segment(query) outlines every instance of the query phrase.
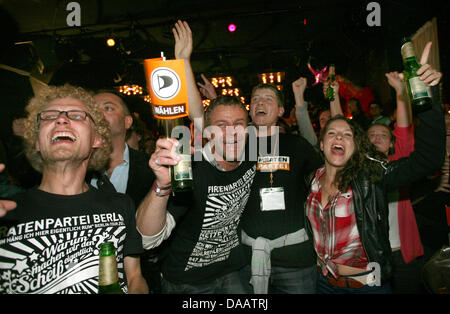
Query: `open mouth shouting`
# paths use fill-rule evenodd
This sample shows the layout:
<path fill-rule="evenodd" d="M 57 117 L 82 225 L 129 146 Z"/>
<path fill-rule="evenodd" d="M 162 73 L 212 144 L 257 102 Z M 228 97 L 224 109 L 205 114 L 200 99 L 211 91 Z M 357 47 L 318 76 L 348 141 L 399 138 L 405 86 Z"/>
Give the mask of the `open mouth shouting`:
<path fill-rule="evenodd" d="M 76 141 L 77 140 L 75 136 L 70 132 L 66 131 L 57 131 L 53 133 L 51 139 L 51 144 L 68 143 L 72 143 Z"/>
<path fill-rule="evenodd" d="M 331 146 L 331 150 L 332 154 L 342 156 L 345 154 L 345 150 L 344 146 L 337 144 L 335 144 Z"/>
<path fill-rule="evenodd" d="M 258 109 L 257 111 L 256 109 L 255 115 L 256 117 L 260 116 L 264 116 L 268 113 L 263 109 Z"/>

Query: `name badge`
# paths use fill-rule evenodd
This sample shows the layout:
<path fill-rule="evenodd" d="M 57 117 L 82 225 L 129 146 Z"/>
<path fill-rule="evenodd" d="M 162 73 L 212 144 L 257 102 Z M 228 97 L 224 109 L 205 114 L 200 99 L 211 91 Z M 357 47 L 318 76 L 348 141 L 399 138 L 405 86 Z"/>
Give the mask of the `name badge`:
<path fill-rule="evenodd" d="M 290 160 L 289 156 L 259 156 L 257 162 L 257 170 L 263 172 L 274 172 L 278 170 L 282 170 L 289 171 L 290 169 Z"/>
<path fill-rule="evenodd" d="M 284 192 L 284 188 L 282 187 L 276 187 L 274 188 L 261 188 L 260 191 L 261 203 L 260 207 L 262 211 L 281 210 L 285 210 Z"/>

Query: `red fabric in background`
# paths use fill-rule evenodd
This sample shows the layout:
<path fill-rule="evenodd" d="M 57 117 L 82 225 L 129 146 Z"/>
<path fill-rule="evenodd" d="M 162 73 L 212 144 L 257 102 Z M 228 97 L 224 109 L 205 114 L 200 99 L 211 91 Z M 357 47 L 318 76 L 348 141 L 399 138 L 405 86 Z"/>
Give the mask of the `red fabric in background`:
<path fill-rule="evenodd" d="M 373 92 L 373 87 L 366 87 L 362 88 L 355 85 L 350 81 L 346 79 L 341 76 L 337 75 L 336 78 L 339 85 L 339 93 L 342 98 L 347 102 L 350 98 L 356 98 L 360 101 L 361 105 L 363 111 L 367 113 L 369 112 L 369 103 L 375 99 Z"/>

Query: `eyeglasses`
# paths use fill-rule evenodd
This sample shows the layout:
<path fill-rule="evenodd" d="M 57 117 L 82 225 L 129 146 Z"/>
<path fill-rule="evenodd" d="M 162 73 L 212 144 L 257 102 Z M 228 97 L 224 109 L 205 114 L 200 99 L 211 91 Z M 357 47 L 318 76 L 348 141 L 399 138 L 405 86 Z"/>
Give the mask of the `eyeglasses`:
<path fill-rule="evenodd" d="M 55 120 L 59 118 L 61 114 L 65 114 L 68 119 L 76 121 L 82 121 L 86 120 L 86 117 L 89 117 L 95 124 L 95 122 L 92 117 L 88 112 L 80 110 L 70 110 L 66 111 L 52 110 L 44 110 L 46 111 L 39 112 L 37 116 L 37 121 L 39 122 L 40 120 L 49 121 Z"/>

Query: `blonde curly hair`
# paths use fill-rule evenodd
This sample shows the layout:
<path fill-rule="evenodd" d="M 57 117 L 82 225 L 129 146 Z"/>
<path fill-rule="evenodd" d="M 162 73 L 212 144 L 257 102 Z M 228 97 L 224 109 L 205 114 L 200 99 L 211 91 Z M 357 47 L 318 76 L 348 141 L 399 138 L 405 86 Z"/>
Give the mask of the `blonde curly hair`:
<path fill-rule="evenodd" d="M 33 168 L 40 172 L 43 170 L 43 160 L 40 152 L 36 151 L 35 144 L 38 138 L 40 124 L 37 119 L 38 113 L 44 110 L 52 100 L 64 98 L 72 98 L 80 101 L 87 106 L 89 112 L 94 122 L 94 129 L 96 133 L 102 137 L 102 146 L 94 149 L 88 164 L 88 170 L 101 170 L 107 162 L 112 151 L 111 142 L 111 134 L 109 124 L 104 117 L 99 105 L 95 101 L 92 95 L 87 91 L 80 87 L 76 87 L 66 84 L 63 86 L 49 86 L 41 89 L 36 96 L 31 99 L 25 109 L 29 113 L 25 124 L 24 143 L 25 153 Z"/>

